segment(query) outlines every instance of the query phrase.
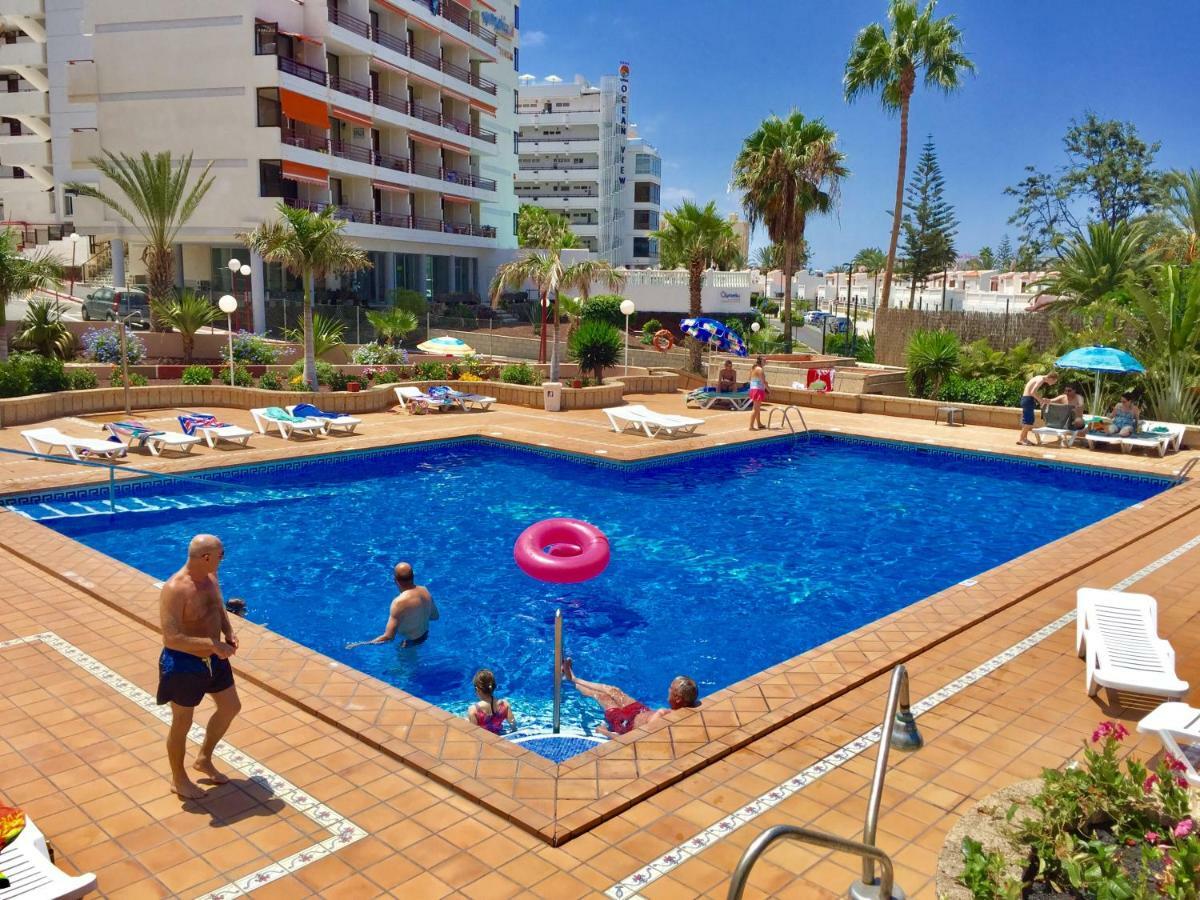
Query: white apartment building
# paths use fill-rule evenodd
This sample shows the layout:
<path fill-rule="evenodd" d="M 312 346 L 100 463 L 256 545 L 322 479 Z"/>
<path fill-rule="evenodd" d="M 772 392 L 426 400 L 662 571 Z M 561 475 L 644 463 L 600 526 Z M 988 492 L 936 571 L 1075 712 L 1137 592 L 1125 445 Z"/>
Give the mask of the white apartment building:
<path fill-rule="evenodd" d="M 49 100 L 7 111 L 0 97 L 0 113 L 37 135 L 25 113 L 46 113 L 53 146 L 51 165 L 42 167 L 50 189 L 29 214 L 61 221 L 113 244 L 113 282 L 136 280 L 141 270 L 136 231 L 95 201 L 62 195 L 65 181 L 101 182 L 88 160 L 104 151 L 133 154 L 169 150 L 176 159 L 193 152 L 195 171 L 211 162 L 214 185 L 178 238 L 177 278 L 212 290 L 230 289 L 229 258 L 250 262 L 254 328 L 263 329 L 266 297 L 299 296 L 297 279 L 248 253 L 236 236 L 277 215 L 277 204 L 316 209 L 332 204 L 347 223 L 346 234 L 370 253 L 373 269 L 322 284 L 319 299 L 380 300 L 397 285 L 436 295 L 484 294 L 499 251 L 515 246 L 514 145 L 518 7 L 508 0 L 336 0 L 302 3 L 291 0 L 14 0 L 4 0 L 6 28 L 14 5 L 47 25 L 42 57 L 50 61 Z M 1 172 L 0 193 L 10 220 L 23 193 L 9 171 Z M 0 139 L 0 164 L 8 165 L 7 145 Z M 55 76 L 66 83 L 56 104 Z"/>
<path fill-rule="evenodd" d="M 657 241 L 649 235 L 660 226 L 661 159 L 656 149 L 637 134 L 636 126 L 629 124 L 629 66 L 622 62 L 617 75 L 603 76 L 598 87 L 581 79 L 569 84 L 553 75 L 539 83 L 530 75 L 521 76 L 517 109 L 519 162 L 516 189 L 517 200 L 565 215 L 583 246 L 614 265 L 635 268 L 657 267 L 659 260 Z"/>
<path fill-rule="evenodd" d="M 997 270 L 951 270 L 945 274 L 945 286 L 943 290 L 943 273 L 932 275 L 923 287 L 919 284 L 911 296 L 915 308 L 998 313 L 1027 312 L 1041 295 L 1035 285 L 1052 274 L 1047 272 L 1005 272 Z M 825 273 L 822 284 L 817 291 L 817 299 L 832 302 L 835 296 L 843 304 L 849 298 L 871 306 L 882 291 L 883 276 L 859 271 L 848 275 L 843 272 Z M 901 274 L 893 280 L 890 305 L 896 308 L 907 308 L 910 300 L 910 281 Z"/>

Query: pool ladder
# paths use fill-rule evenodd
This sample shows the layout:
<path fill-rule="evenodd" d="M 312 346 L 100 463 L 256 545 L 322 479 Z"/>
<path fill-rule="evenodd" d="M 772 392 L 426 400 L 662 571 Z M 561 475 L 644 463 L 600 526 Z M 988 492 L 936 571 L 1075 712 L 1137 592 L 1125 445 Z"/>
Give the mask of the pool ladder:
<path fill-rule="evenodd" d="M 1186 462 L 1174 475 L 1176 482 L 1181 484 L 1184 483 L 1192 470 L 1200 460 L 1200 457 L 1193 457 Z"/>
<path fill-rule="evenodd" d="M 781 429 L 786 425 L 790 430 L 793 436 L 799 434 L 791 420 L 791 413 L 795 413 L 799 420 L 801 431 L 807 438 L 811 437 L 801 409 L 798 406 L 790 405 L 785 408 L 781 408 L 775 407 L 771 409 L 768 418 L 767 427 L 768 431 L 772 428 L 775 416 L 778 412 L 781 416 Z"/>

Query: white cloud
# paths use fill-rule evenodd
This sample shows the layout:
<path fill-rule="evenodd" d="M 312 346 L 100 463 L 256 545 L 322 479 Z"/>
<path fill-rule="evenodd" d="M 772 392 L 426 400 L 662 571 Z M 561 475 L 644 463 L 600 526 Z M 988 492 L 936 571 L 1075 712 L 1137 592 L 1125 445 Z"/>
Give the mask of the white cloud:
<path fill-rule="evenodd" d="M 547 36 L 545 32 L 540 30 L 533 30 L 531 31 L 522 31 L 520 37 L 520 45 L 527 48 L 541 47 L 545 44 Z"/>
<path fill-rule="evenodd" d="M 686 200 L 691 201 L 695 201 L 695 193 L 692 189 L 684 187 L 664 187 L 661 192 L 661 204 L 663 207 L 674 206 Z"/>

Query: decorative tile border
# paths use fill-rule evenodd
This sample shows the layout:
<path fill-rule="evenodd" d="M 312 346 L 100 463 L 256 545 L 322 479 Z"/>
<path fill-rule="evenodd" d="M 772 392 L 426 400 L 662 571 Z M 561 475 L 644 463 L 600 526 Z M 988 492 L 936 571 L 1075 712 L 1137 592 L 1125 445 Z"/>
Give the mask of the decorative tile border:
<path fill-rule="evenodd" d="M 231 767 L 326 830 L 330 836 L 306 849 L 262 868 L 201 897 L 196 900 L 224 900 L 249 894 L 254 890 L 326 857 L 367 836 L 366 831 L 310 796 L 295 785 L 223 741 L 216 748 L 215 755 Z M 171 716 L 168 708 L 158 705 L 154 697 L 53 632 L 44 633 L 0 642 L 0 650 L 14 646 L 42 642 L 147 712 L 169 725 Z M 205 729 L 193 724 L 188 736 L 193 743 L 202 744 Z"/>
<path fill-rule="evenodd" d="M 883 732 L 882 724 L 864 733 L 749 803 L 689 838 L 655 860 L 645 865 L 608 889 L 605 894 L 614 900 L 629 900 L 657 880 L 708 848 L 822 777 L 879 743 Z M 1072 610 L 912 705 L 913 716 L 922 715 L 1022 654 L 1075 621 L 1077 612 Z M 1121 592 L 1199 545 L 1199 535 L 1117 583 L 1110 589 Z"/>

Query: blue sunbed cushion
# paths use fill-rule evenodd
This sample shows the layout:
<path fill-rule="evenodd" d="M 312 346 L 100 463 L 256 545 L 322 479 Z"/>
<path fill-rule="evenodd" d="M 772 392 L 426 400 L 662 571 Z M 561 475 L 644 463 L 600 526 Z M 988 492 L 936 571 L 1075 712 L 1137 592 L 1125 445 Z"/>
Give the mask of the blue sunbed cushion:
<path fill-rule="evenodd" d="M 340 417 L 341 414 L 323 411 L 311 404 L 307 403 L 295 405 L 293 415 L 298 417 L 335 419 Z"/>

